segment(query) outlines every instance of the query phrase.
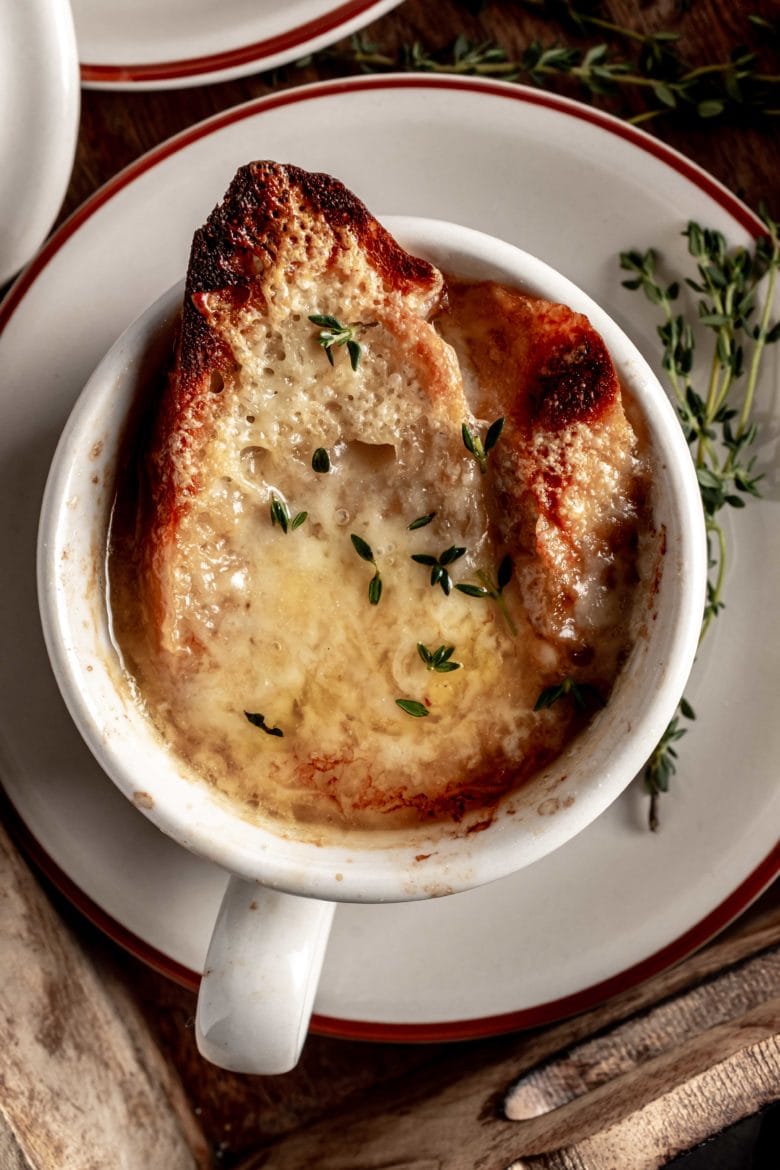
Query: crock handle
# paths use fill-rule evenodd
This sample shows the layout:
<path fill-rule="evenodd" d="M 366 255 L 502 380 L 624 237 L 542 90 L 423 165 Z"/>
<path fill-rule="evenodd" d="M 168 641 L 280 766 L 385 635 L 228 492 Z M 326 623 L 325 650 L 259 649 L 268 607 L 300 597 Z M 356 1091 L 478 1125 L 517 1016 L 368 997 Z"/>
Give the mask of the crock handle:
<path fill-rule="evenodd" d="M 225 1070 L 250 1074 L 280 1074 L 291 1070 L 297 1063 L 306 1036 L 335 908 L 333 903 L 282 893 L 234 876 L 229 881 L 213 933 L 200 986 L 195 1025 L 197 1045 L 202 1056 Z"/>

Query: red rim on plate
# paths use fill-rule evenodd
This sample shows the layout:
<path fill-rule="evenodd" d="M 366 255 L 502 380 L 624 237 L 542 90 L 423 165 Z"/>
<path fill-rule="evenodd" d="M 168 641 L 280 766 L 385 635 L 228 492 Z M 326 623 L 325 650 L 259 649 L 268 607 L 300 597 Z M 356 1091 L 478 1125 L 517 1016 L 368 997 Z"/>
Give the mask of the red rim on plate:
<path fill-rule="evenodd" d="M 263 63 L 281 55 L 290 56 L 313 41 L 333 35 L 334 40 L 340 36 L 342 28 L 363 17 L 366 23 L 371 19 L 370 10 L 377 7 L 376 0 L 348 0 L 320 17 L 270 38 L 218 53 L 168 62 L 105 64 L 82 62 L 80 68 L 82 83 L 89 84 L 165 83 L 255 65 L 261 70 Z"/>
<path fill-rule="evenodd" d="M 5 328 L 25 294 L 61 247 L 95 212 L 140 175 L 193 142 L 255 114 L 290 104 L 358 90 L 404 88 L 441 88 L 462 89 L 549 108 L 596 125 L 656 157 L 695 184 L 754 236 L 762 232 L 762 222 L 748 207 L 708 173 L 677 152 L 633 126 L 573 100 L 507 83 L 478 79 L 406 74 L 342 79 L 291 89 L 238 106 L 184 131 L 141 157 L 99 189 L 59 228 L 15 284 L 0 307 L 0 333 Z M 725 900 L 679 937 L 641 961 L 600 982 L 565 997 L 517 1011 L 473 1019 L 427 1023 L 389 1023 L 349 1020 L 313 1015 L 310 1030 L 323 1035 L 379 1041 L 428 1042 L 482 1037 L 546 1024 L 592 1007 L 677 963 L 716 935 L 744 911 L 780 873 L 780 844 L 771 851 Z M 196 990 L 200 976 L 145 942 L 114 919 L 77 886 L 41 846 L 6 797 L 3 802 L 10 829 L 34 864 L 87 919 L 136 957 L 184 987 Z"/>

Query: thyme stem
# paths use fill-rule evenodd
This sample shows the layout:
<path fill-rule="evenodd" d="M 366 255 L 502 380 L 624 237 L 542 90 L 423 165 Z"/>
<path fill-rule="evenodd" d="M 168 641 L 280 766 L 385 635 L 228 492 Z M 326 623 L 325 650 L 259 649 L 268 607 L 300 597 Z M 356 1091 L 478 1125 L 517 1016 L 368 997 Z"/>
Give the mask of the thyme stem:
<path fill-rule="evenodd" d="M 776 224 L 769 220 L 768 225 L 771 231 L 772 256 L 773 260 L 769 269 L 767 290 L 760 321 L 758 334 L 751 358 L 746 389 L 739 416 L 735 436 L 740 439 L 746 432 L 752 410 L 761 362 L 770 332 L 769 326 L 776 290 L 780 251 L 780 241 Z M 727 462 L 729 469 L 732 465 L 733 452 L 730 451 Z"/>
<path fill-rule="evenodd" d="M 647 33 L 615 22 L 595 12 L 578 10 L 574 4 L 554 5 L 548 14 L 544 3 L 530 3 L 541 14 L 573 28 L 579 36 L 594 31 L 604 35 L 608 42 L 582 47 L 558 39 L 545 43 L 534 37 L 514 56 L 493 40 L 473 41 L 461 34 L 447 48 L 433 48 L 416 41 L 392 52 L 358 34 L 351 38 L 350 48 L 323 50 L 323 56 L 348 60 L 363 72 L 398 70 L 496 78 L 555 88 L 571 80 L 592 99 L 609 101 L 635 125 L 675 113 L 704 120 L 732 115 L 743 121 L 751 114 L 759 120 L 780 115 L 775 94 L 780 81 L 774 61 L 757 68 L 758 56 L 772 51 L 773 39 L 763 34 L 756 51 L 738 45 L 727 59 L 692 65 L 683 56 L 680 36 L 672 30 Z M 622 108 L 625 95 L 640 94 L 648 107 L 638 112 Z"/>
<path fill-rule="evenodd" d="M 724 605 L 723 594 L 728 557 L 727 535 L 717 515 L 724 506 L 744 508 L 747 496 L 758 496 L 761 476 L 754 473 L 757 426 L 752 417 L 762 360 L 767 345 L 780 339 L 780 324 L 771 326 L 780 262 L 780 228 L 765 211 L 761 213 L 768 235 L 758 238 L 753 249 L 739 248 L 729 251 L 721 233 L 690 222 L 686 230 L 689 252 L 697 267 L 697 278 L 685 282 L 699 296 L 697 330 L 710 330 L 714 340 L 705 395 L 698 395 L 692 373 L 695 338 L 695 325 L 673 310 L 680 282 L 663 285 L 656 275 L 656 255 L 651 251 L 622 253 L 621 266 L 633 275 L 623 285 L 640 290 L 660 309 L 664 322 L 657 328 L 664 345 L 664 366 L 676 399 L 679 417 L 692 450 L 705 516 L 710 558 L 710 571 L 699 645 Z M 649 825 L 655 831 L 659 826 L 659 800 L 676 769 L 677 753 L 674 745 L 686 732 L 680 721 L 696 717 L 685 697 L 645 767 L 644 780 L 650 796 Z M 759 285 L 766 277 L 766 289 L 757 324 L 753 323 Z M 744 349 L 751 351 L 741 398 L 733 402 L 739 381 L 745 375 Z"/>

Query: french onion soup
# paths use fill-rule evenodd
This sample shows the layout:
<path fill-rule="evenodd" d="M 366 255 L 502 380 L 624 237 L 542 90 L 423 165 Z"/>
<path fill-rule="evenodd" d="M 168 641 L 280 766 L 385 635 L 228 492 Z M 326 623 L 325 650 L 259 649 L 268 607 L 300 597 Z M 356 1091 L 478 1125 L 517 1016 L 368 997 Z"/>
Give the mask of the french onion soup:
<path fill-rule="evenodd" d="M 405 252 L 336 179 L 272 163 L 254 163 L 239 171 L 224 200 L 194 237 L 175 356 L 169 374 L 144 403 L 118 472 L 108 563 L 112 632 L 131 686 L 159 733 L 194 774 L 252 818 L 304 835 L 401 827 L 427 820 L 473 824 L 560 753 L 605 703 L 646 617 L 660 546 L 649 503 L 650 459 L 602 340 L 582 314 L 495 283 L 460 281 Z"/>

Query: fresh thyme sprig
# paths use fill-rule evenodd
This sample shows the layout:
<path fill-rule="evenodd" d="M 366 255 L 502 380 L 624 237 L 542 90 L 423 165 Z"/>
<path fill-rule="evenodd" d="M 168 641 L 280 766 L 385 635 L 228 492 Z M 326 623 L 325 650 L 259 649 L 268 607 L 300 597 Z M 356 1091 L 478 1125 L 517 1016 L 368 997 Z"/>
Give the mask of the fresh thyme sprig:
<path fill-rule="evenodd" d="M 651 831 L 657 831 L 660 826 L 658 815 L 658 802 L 660 794 L 668 791 L 670 778 L 676 771 L 678 754 L 674 744 L 686 734 L 686 728 L 681 726 L 681 719 L 696 720 L 695 712 L 684 697 L 680 702 L 677 712 L 668 725 L 645 767 L 645 783 L 650 795 L 650 807 L 648 817 L 648 825 Z"/>
<path fill-rule="evenodd" d="M 417 643 L 418 654 L 427 669 L 439 673 L 445 673 L 452 672 L 461 668 L 462 664 L 451 660 L 455 650 L 454 646 L 441 645 L 435 651 L 431 651 L 422 643 Z"/>
<path fill-rule="evenodd" d="M 410 558 L 417 563 L 431 568 L 430 583 L 434 588 L 438 583 L 445 595 L 449 595 L 453 584 L 448 567 L 466 553 L 466 547 L 450 546 L 437 556 L 426 554 L 414 554 Z"/>
<path fill-rule="evenodd" d="M 517 636 L 518 631 L 502 593 L 512 579 L 514 568 L 511 556 L 507 553 L 499 563 L 494 580 L 487 571 L 480 569 L 476 574 L 481 584 L 477 585 L 467 582 L 460 582 L 455 585 L 455 589 L 468 596 L 479 598 L 488 598 L 494 600 L 500 608 L 512 636 Z"/>
<path fill-rule="evenodd" d="M 378 322 L 357 322 L 345 325 L 336 318 L 330 315 L 315 314 L 308 317 L 309 321 L 321 328 L 317 338 L 318 343 L 323 349 L 330 364 L 334 366 L 333 348 L 337 346 L 346 346 L 353 371 L 357 371 L 361 357 L 362 349 L 356 338 L 356 331 L 375 327 Z"/>
<path fill-rule="evenodd" d="M 284 500 L 280 500 L 276 495 L 272 494 L 270 505 L 270 518 L 273 526 L 278 525 L 285 534 L 298 528 L 304 523 L 308 516 L 308 511 L 298 512 L 293 518 Z"/>
<path fill-rule="evenodd" d="M 696 316 L 692 321 L 674 308 L 681 291 L 680 279 L 666 283 L 660 278 L 655 251 L 621 253 L 621 267 L 632 275 L 623 284 L 629 289 L 640 290 L 660 310 L 662 321 L 657 330 L 663 344 L 663 361 L 686 438 L 691 448 L 700 489 L 708 539 L 710 568 L 700 641 L 724 606 L 723 595 L 728 548 L 719 514 L 724 507 L 742 508 L 750 497 L 760 496 L 760 477 L 755 471 L 755 450 L 759 432 L 753 413 L 761 363 L 766 347 L 780 339 L 780 323 L 771 324 L 780 262 L 780 226 L 762 209 L 767 234 L 756 240 L 754 248 L 729 248 L 721 233 L 690 222 L 684 232 L 697 275 L 683 281 L 696 296 Z M 652 830 L 659 828 L 658 801 L 676 770 L 677 754 L 673 745 L 686 733 L 680 720 L 696 718 L 690 703 L 684 698 L 644 770 L 644 782 L 650 797 L 649 823 Z M 705 385 L 699 390 L 693 363 L 697 338 L 710 334 L 711 345 Z M 758 295 L 765 280 L 763 300 Z"/>
<path fill-rule="evenodd" d="M 544 14 L 569 26 L 577 36 L 596 31 L 608 39 L 584 48 L 558 40 L 545 43 L 536 37 L 514 58 L 501 45 L 489 40 L 475 41 L 460 35 L 445 48 L 436 50 L 417 41 L 403 46 L 398 52 L 390 51 L 358 34 L 352 37 L 349 49 L 324 50 L 323 55 L 353 64 L 362 72 L 405 71 L 490 77 L 533 84 L 545 88 L 560 88 L 560 82 L 573 81 L 592 100 L 607 99 L 625 115 L 623 96 L 643 99 L 646 108 L 628 118 L 635 124 L 675 113 L 704 120 L 725 116 L 771 118 L 780 115 L 780 74 L 762 68 L 757 54 L 744 46 L 736 47 L 727 59 L 694 66 L 683 57 L 677 32 L 664 30 L 645 34 L 569 4 L 551 6 L 540 2 L 535 7 L 547 10 Z M 614 40 L 629 48 L 627 54 L 613 44 Z"/>
<path fill-rule="evenodd" d="M 375 572 L 369 583 L 368 591 L 369 604 L 378 605 L 382 594 L 382 581 L 380 572 L 377 566 L 371 546 L 362 538 L 355 534 L 351 534 L 350 538 L 354 548 L 360 558 L 374 566 Z"/>
<path fill-rule="evenodd" d="M 479 435 L 474 433 L 465 421 L 462 425 L 462 436 L 464 445 L 469 453 L 473 455 L 479 466 L 481 473 L 485 473 L 487 469 L 487 456 L 497 442 L 502 432 L 505 419 L 501 417 L 493 422 L 488 428 L 483 442 Z"/>
<path fill-rule="evenodd" d="M 591 708 L 605 706 L 605 701 L 599 690 L 593 684 L 578 682 L 569 676 L 559 682 L 543 689 L 537 699 L 533 710 L 539 711 L 550 707 L 562 698 L 569 696 L 579 710 L 585 711 Z"/>

